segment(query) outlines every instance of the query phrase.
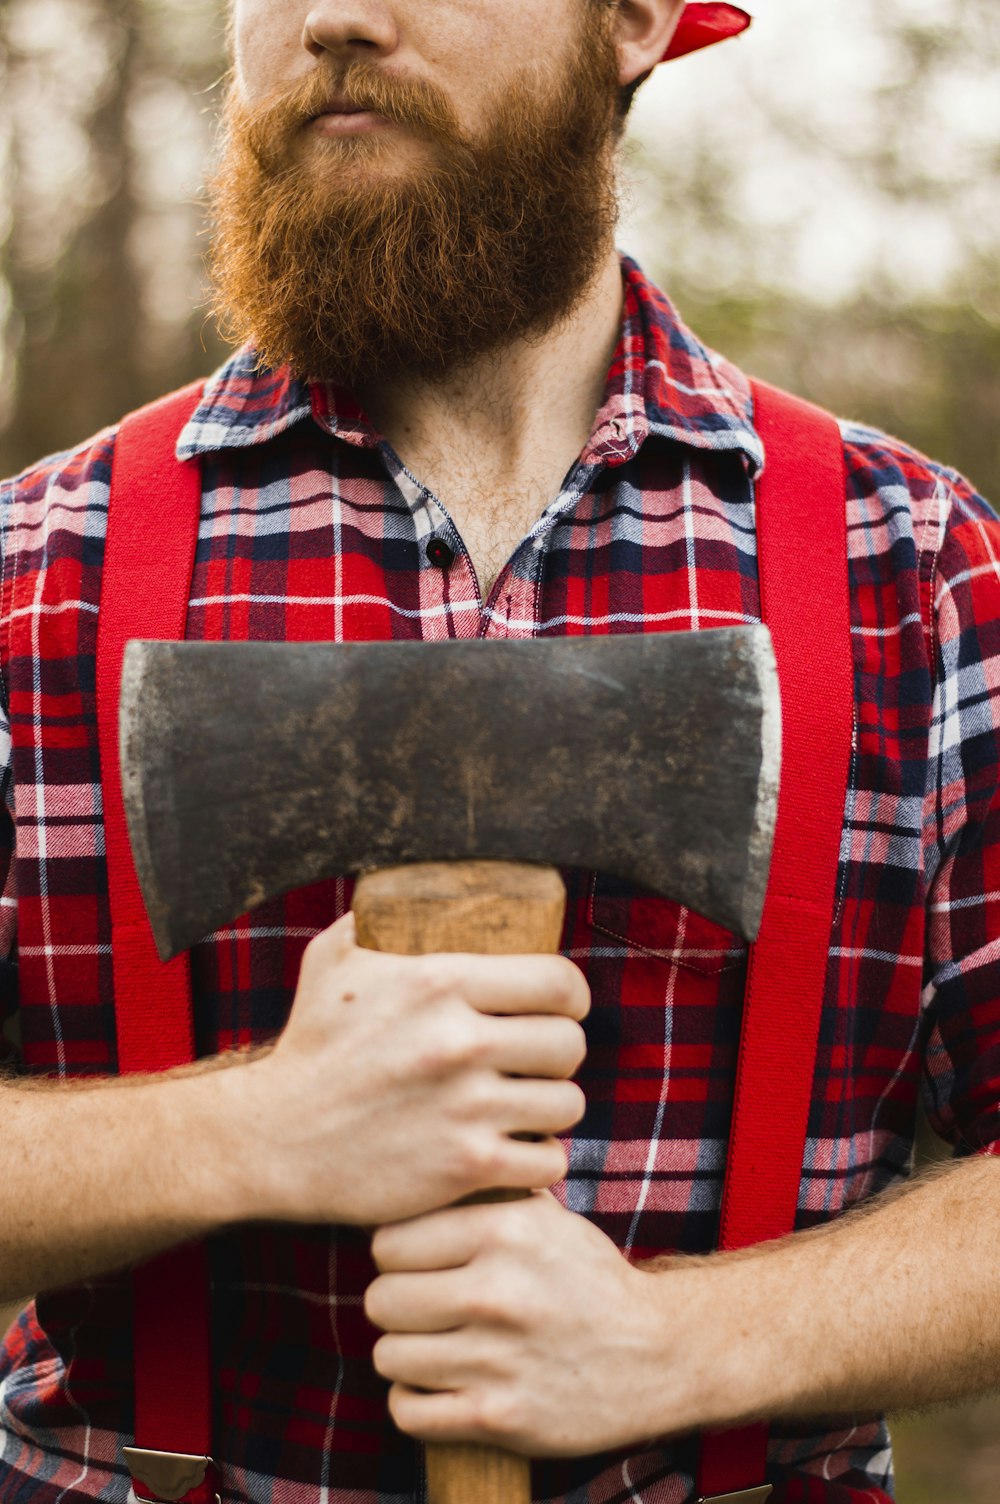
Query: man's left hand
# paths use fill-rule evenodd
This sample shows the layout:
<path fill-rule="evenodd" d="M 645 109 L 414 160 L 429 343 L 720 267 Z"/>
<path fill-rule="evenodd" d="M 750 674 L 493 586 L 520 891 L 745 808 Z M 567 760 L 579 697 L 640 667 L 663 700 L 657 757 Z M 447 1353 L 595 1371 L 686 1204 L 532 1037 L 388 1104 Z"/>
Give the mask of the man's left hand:
<path fill-rule="evenodd" d="M 366 1309 L 387 1334 L 376 1346 L 376 1365 L 393 1383 L 390 1408 L 400 1428 L 424 1440 L 484 1442 L 535 1456 L 584 1455 L 703 1427 L 713 1429 L 767 1417 L 802 1419 L 871 1414 L 953 1400 L 994 1388 L 1000 1365 L 1000 1277 L 995 1251 L 1000 1237 L 1000 1158 L 984 1155 L 920 1177 L 909 1185 L 826 1224 L 752 1249 L 694 1258 L 665 1257 L 634 1268 L 588 1220 L 566 1211 L 545 1191 L 518 1203 L 454 1208 L 379 1230 L 373 1246 L 382 1275 L 370 1288 Z"/>
<path fill-rule="evenodd" d="M 372 1246 L 380 1274 L 365 1297 L 368 1317 L 386 1333 L 375 1346 L 375 1366 L 392 1384 L 389 1409 L 400 1429 L 424 1441 L 484 1443 L 536 1457 L 582 1455 L 628 1445 L 654 1435 L 664 1411 L 664 1353 L 655 1351 L 654 1332 L 663 1330 L 650 1309 L 663 1287 L 662 1279 L 633 1267 L 605 1235 L 581 1216 L 567 1211 L 546 1191 L 520 1201 L 453 1208 L 378 1230 Z"/>

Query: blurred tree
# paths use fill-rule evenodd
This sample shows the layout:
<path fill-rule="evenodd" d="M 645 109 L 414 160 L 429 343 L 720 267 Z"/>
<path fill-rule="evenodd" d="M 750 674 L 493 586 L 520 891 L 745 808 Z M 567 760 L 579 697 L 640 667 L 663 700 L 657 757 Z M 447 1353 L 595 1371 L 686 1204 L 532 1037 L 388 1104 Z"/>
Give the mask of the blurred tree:
<path fill-rule="evenodd" d="M 0 264 L 10 307 L 5 331 L 6 403 L 0 418 L 0 470 L 6 472 L 92 432 L 152 396 L 213 364 L 220 350 L 210 337 L 200 349 L 193 188 L 208 129 L 198 97 L 221 72 L 221 24 L 215 6 L 196 7 L 190 0 L 7 0 L 1 14 L 9 226 Z M 176 288 L 180 263 L 181 308 L 158 308 L 164 284 Z M 179 206 L 182 235 L 169 232 Z M 170 202 L 160 200 L 164 177 L 170 187 Z"/>
<path fill-rule="evenodd" d="M 903 437 L 919 449 L 959 468 L 994 502 L 1000 501 L 1000 319 L 992 313 L 985 284 L 980 297 L 972 286 L 961 301 L 952 292 L 938 300 L 909 303 L 863 295 L 832 307 L 765 293 L 712 297 L 689 287 L 674 288 L 688 318 L 705 341 L 752 370 L 842 414 Z"/>
<path fill-rule="evenodd" d="M 13 225 L 7 246 L 7 272 L 14 312 L 12 343 L 18 363 L 17 389 L 9 420 L 16 447 L 25 455 L 42 453 L 58 442 L 59 431 L 83 430 L 94 415 L 125 412 L 142 390 L 137 335 L 141 322 L 139 278 L 129 250 L 129 232 L 136 213 L 133 162 L 128 129 L 128 109 L 138 67 L 137 0 L 108 0 L 97 15 L 81 18 L 105 61 L 97 89 L 83 101 L 79 124 L 88 142 L 87 195 L 79 225 L 65 227 L 61 245 L 37 234 L 38 206 L 33 200 L 28 134 L 37 132 L 41 60 L 18 35 L 16 6 L 7 13 L 9 97 L 26 103 L 14 121 Z M 58 393 L 58 417 L 50 401 Z"/>
<path fill-rule="evenodd" d="M 996 191 L 1000 159 L 1000 9 L 993 0 L 845 0 L 837 7 L 810 8 L 807 25 L 792 0 L 761 0 L 752 54 L 748 38 L 654 82 L 659 95 L 640 102 L 633 159 L 633 219 L 646 261 L 703 338 L 738 362 L 837 410 L 888 428 L 963 470 L 995 500 L 1000 497 L 1000 196 Z M 744 66 L 730 66 L 737 47 L 744 47 Z"/>

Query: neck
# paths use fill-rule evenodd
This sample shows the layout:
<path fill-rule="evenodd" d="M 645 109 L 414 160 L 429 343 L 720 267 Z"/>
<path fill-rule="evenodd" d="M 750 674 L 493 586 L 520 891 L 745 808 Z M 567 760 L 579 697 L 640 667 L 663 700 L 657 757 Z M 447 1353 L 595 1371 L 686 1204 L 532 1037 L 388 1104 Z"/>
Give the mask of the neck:
<path fill-rule="evenodd" d="M 577 452 L 585 446 L 603 398 L 608 369 L 619 339 L 623 309 L 622 277 L 617 252 L 611 249 L 592 282 L 586 287 L 569 315 L 540 338 L 519 340 L 461 370 L 446 381 L 434 384 L 396 380 L 358 389 L 356 394 L 373 422 L 404 457 L 407 452 L 442 452 L 457 443 L 472 447 L 481 457 L 495 455 L 509 473 L 530 465 L 534 456 L 557 436 L 561 448 L 574 441 Z"/>

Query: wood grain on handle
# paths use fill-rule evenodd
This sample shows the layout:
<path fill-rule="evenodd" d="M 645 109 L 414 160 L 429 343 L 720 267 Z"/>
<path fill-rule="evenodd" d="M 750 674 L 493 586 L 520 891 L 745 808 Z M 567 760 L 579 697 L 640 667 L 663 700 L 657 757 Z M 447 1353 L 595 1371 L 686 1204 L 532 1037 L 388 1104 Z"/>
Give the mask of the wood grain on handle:
<path fill-rule="evenodd" d="M 364 877 L 358 885 L 353 903 L 359 944 L 368 949 L 412 955 L 445 952 L 496 954 L 555 953 L 559 947 L 565 911 L 565 888 L 556 869 L 515 863 L 471 862 L 427 864 L 389 869 Z M 461 1445 L 427 1447 L 428 1504 L 531 1504 L 530 1462 L 525 1458 L 490 1448 Z M 495 1199 L 508 1199 L 510 1192 L 501 1192 Z"/>

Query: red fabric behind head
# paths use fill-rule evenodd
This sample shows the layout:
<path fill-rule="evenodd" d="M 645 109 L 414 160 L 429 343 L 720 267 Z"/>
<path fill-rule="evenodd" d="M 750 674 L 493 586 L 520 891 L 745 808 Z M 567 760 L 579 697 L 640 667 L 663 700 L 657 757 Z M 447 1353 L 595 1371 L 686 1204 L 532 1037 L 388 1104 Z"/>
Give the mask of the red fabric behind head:
<path fill-rule="evenodd" d="M 750 26 L 752 18 L 748 13 L 732 5 L 721 3 L 688 3 L 685 8 L 673 40 L 663 59 L 668 61 L 743 32 Z"/>

